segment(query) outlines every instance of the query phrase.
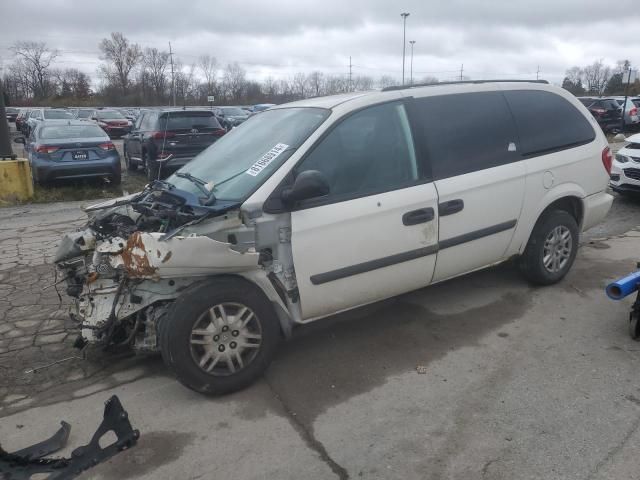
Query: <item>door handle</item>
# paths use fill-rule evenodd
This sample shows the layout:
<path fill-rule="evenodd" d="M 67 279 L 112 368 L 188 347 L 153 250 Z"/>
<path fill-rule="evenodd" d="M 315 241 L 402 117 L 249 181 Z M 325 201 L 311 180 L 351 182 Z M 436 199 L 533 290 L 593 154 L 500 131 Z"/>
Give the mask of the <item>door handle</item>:
<path fill-rule="evenodd" d="M 464 209 L 464 203 L 462 199 L 456 199 L 441 203 L 438 206 L 438 212 L 440 216 L 445 216 L 454 214 L 459 212 Z"/>
<path fill-rule="evenodd" d="M 402 217 L 402 221 L 405 226 L 409 226 L 428 222 L 434 219 L 435 215 L 433 208 L 425 208 L 412 211 L 405 213 Z"/>

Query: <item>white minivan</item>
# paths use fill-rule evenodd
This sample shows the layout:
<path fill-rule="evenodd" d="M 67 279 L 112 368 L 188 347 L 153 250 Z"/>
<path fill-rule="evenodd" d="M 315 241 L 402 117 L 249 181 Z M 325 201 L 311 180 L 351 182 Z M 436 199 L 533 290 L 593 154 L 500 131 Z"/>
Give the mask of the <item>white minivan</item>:
<path fill-rule="evenodd" d="M 93 343 L 130 347 L 141 352 L 160 351 L 167 365 L 186 386 L 203 393 L 220 394 L 243 388 L 260 376 L 271 362 L 280 339 L 290 337 L 293 327 L 477 270 L 516 257 L 526 278 L 539 285 L 561 281 L 575 260 L 580 232 L 603 220 L 613 200 L 606 190 L 612 159 L 605 136 L 586 108 L 570 94 L 545 82 L 480 81 L 382 89 L 300 101 L 275 107 L 254 116 L 222 138 L 165 181 L 153 181 L 142 192 L 87 208 L 91 216 L 85 229 L 64 237 L 55 261 L 67 280 L 67 293 L 75 299 L 71 313 L 82 329 L 77 346 Z"/>

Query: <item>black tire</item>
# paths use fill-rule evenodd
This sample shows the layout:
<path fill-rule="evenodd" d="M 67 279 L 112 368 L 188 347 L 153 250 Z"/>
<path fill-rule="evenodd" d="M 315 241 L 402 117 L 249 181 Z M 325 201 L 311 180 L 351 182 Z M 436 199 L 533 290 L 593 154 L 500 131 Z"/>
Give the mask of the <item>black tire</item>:
<path fill-rule="evenodd" d="M 537 285 L 550 285 L 559 282 L 569 271 L 575 259 L 577 253 L 579 237 L 578 227 L 575 218 L 565 210 L 554 210 L 546 213 L 539 218 L 532 232 L 524 252 L 519 261 L 520 270 L 527 280 Z M 556 271 L 551 271 L 545 266 L 543 258 L 545 241 L 556 227 L 565 227 L 571 234 L 571 248 L 566 263 Z"/>
<path fill-rule="evenodd" d="M 164 362 L 182 384 L 197 392 L 210 395 L 222 395 L 243 389 L 258 379 L 269 366 L 276 352 L 281 336 L 278 319 L 270 302 L 258 288 L 246 280 L 233 277 L 221 277 L 197 284 L 186 291 L 174 302 L 158 327 L 159 345 Z M 205 312 L 220 304 L 240 304 L 249 308 L 254 314 L 253 318 L 259 323 L 261 337 L 260 344 L 253 355 L 248 363 L 234 373 L 216 374 L 208 373 L 198 365 L 194 356 L 194 348 L 191 344 L 192 329 L 197 325 Z M 216 368 L 226 368 L 219 362 Z"/>
<path fill-rule="evenodd" d="M 121 183 L 122 178 L 120 173 L 118 173 L 110 178 L 110 182 L 112 186 L 119 186 Z"/>
<path fill-rule="evenodd" d="M 629 320 L 629 333 L 631 338 L 636 341 L 640 341 L 640 311 L 634 310 L 630 313 Z"/>
<path fill-rule="evenodd" d="M 125 146 L 123 148 L 123 155 L 125 160 L 125 164 L 128 170 L 133 172 L 138 170 L 138 165 L 134 163 L 133 164 Z"/>

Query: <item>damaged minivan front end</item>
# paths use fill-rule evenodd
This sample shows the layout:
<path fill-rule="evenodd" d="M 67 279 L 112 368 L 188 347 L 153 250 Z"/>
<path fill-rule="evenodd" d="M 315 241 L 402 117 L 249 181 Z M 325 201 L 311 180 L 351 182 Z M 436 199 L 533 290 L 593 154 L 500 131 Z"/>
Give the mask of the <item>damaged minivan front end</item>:
<path fill-rule="evenodd" d="M 63 275 L 67 294 L 72 297 L 71 316 L 79 325 L 81 332 L 77 344 L 128 345 L 139 351 L 158 351 L 157 324 L 171 303 L 189 286 L 208 276 L 261 271 L 259 255 L 255 249 L 254 232 L 242 222 L 238 204 L 218 202 L 213 206 L 204 206 L 190 194 L 159 181 L 150 185 L 140 194 L 86 208 L 90 218 L 83 230 L 65 235 L 54 260 Z"/>

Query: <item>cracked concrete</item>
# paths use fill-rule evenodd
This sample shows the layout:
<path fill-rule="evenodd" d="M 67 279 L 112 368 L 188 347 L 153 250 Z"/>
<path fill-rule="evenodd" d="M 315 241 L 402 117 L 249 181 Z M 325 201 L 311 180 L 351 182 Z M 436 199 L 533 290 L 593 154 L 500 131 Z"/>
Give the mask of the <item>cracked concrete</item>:
<path fill-rule="evenodd" d="M 629 338 L 625 329 L 630 301 L 610 302 L 602 292 L 607 281 L 633 270 L 640 251 L 640 202 L 618 198 L 607 222 L 585 235 L 574 269 L 560 285 L 532 289 L 509 264 L 479 272 L 299 329 L 292 341 L 285 344 L 264 379 L 241 393 L 213 399 L 197 395 L 174 381 L 159 358 L 87 352 L 87 359 L 75 358 L 79 353 L 70 347 L 75 332 L 54 290 L 41 288 L 54 280 L 50 259 L 59 234 L 84 220 L 77 203 L 0 209 L 0 443 L 10 451 L 48 437 L 63 419 L 74 425 L 67 450 L 88 440 L 101 418 L 103 401 L 117 393 L 142 436 L 139 445 L 88 472 L 83 478 L 102 479 L 147 478 L 328 479 L 516 479 L 637 478 L 637 453 L 640 446 L 640 388 L 636 379 L 640 363 L 640 345 Z M 49 364 L 54 365 L 29 374 L 27 369 Z"/>

